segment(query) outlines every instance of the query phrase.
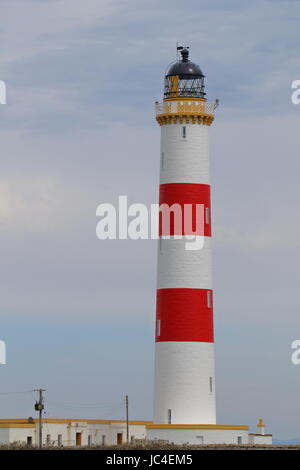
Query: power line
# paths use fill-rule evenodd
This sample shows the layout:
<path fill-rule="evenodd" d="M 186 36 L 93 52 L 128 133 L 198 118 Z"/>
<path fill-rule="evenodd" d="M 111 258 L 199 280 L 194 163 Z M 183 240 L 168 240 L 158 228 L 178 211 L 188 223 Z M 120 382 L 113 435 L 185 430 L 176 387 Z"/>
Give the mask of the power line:
<path fill-rule="evenodd" d="M 62 408 L 66 408 L 72 409 L 81 407 L 83 412 L 85 410 L 88 412 L 99 412 L 103 418 L 110 417 L 115 413 L 118 413 L 122 409 L 124 405 L 124 400 L 116 403 L 108 402 L 81 403 L 73 402 L 57 402 L 53 401 L 47 402 L 48 408 L 52 408 L 52 411 L 55 407 Z M 1 396 L 17 395 L 21 395 L 30 394 L 36 392 L 44 392 L 44 389 L 30 389 L 32 390 L 14 391 L 10 391 L 0 392 Z M 44 398 L 42 393 L 41 401 L 37 401 L 36 404 L 38 407 L 41 403 L 44 407 L 43 402 Z"/>
<path fill-rule="evenodd" d="M 122 399 L 122 402 L 121 402 L 117 405 L 109 410 L 104 416 L 105 417 L 109 415 L 112 416 L 112 414 L 118 412 L 116 411 L 121 411 L 119 410 L 123 409 L 124 403 Z"/>
<path fill-rule="evenodd" d="M 123 406 L 123 402 L 119 402 L 115 404 L 110 403 L 104 404 L 103 403 L 98 405 L 96 403 L 92 404 L 85 404 L 67 403 L 47 401 L 47 404 L 51 407 L 63 407 L 74 408 L 83 407 L 81 408 L 88 410 L 86 411 L 98 410 L 102 410 L 102 412 L 106 412 L 108 411 L 112 412 L 119 409 Z"/>
<path fill-rule="evenodd" d="M 108 407 L 114 405 L 111 403 L 83 403 L 67 402 L 69 403 L 63 402 L 59 402 L 47 401 L 47 403 L 51 405 L 64 406 L 75 406 L 100 407 Z"/>

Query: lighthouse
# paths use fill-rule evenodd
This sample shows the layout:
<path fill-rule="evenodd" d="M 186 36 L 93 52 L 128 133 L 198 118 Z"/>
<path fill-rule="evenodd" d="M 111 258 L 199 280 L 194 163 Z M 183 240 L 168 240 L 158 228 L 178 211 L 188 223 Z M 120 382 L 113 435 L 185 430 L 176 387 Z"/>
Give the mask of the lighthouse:
<path fill-rule="evenodd" d="M 214 115 L 218 100 L 212 103 L 206 99 L 204 76 L 200 67 L 189 59 L 189 48 L 178 47 L 181 57 L 167 68 L 165 77 L 163 102 L 156 102 L 156 119 L 161 129 L 159 204 L 160 209 L 157 274 L 155 345 L 154 410 L 153 422 L 146 425 L 146 436 L 149 441 L 163 440 L 177 444 L 272 444 L 272 435 L 250 434 L 248 425 L 216 424 L 216 403 L 213 304 L 211 245 L 212 228 L 210 175 L 209 168 L 209 129 L 214 120 Z M 166 213 L 169 217 L 166 223 Z"/>
<path fill-rule="evenodd" d="M 187 228 L 183 222 L 176 232 L 174 219 L 165 230 L 160 221 L 158 251 L 156 313 L 154 409 L 154 424 L 216 424 L 216 403 L 214 353 L 212 269 L 211 262 L 211 214 L 209 160 L 209 129 L 214 119 L 214 110 L 217 105 L 207 102 L 204 84 L 204 76 L 199 66 L 189 60 L 189 48 L 179 48 L 182 57 L 170 66 L 165 75 L 163 103 L 156 102 L 156 118 L 161 130 L 159 207 L 166 204 L 171 208 L 180 206 L 182 213 L 182 221 L 186 220 L 185 208 L 189 205 L 192 209 L 192 223 Z M 202 238 L 202 244 L 194 249 L 187 249 L 187 242 L 193 233 Z M 196 205 L 203 209 L 197 218 Z"/>

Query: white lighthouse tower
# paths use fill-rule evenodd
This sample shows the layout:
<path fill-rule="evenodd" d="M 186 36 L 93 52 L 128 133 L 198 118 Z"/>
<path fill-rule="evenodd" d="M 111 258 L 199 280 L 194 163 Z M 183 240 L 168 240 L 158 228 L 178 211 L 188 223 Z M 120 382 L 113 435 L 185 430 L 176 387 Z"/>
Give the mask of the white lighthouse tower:
<path fill-rule="evenodd" d="M 209 164 L 209 128 L 213 121 L 216 105 L 207 101 L 204 86 L 204 76 L 199 66 L 189 60 L 188 48 L 179 47 L 182 57 L 169 67 L 165 76 L 164 98 L 162 103 L 156 102 L 156 117 L 161 129 L 159 209 L 169 207 L 169 224 L 165 224 L 161 213 L 159 232 L 156 315 L 155 353 L 154 422 L 147 425 L 147 439 L 152 440 L 165 440 L 179 444 L 187 443 L 196 444 L 216 443 L 239 444 L 249 443 L 248 425 L 216 424 L 216 407 L 214 345 L 211 245 L 211 208 Z M 200 242 L 191 247 L 191 235 Z M 273 442 L 270 435 L 267 440 L 259 442 Z M 256 442 L 258 438 L 254 436 L 251 442 Z"/>
<path fill-rule="evenodd" d="M 206 101 L 204 89 L 204 75 L 199 67 L 188 59 L 189 53 L 187 48 L 181 48 L 182 59 L 171 66 L 165 76 L 164 100 L 162 104 L 156 103 L 156 118 L 161 128 L 160 204 L 168 204 L 170 208 L 175 204 L 179 204 L 182 210 L 182 233 L 175 232 L 174 226 L 164 229 L 160 226 L 160 238 L 158 252 L 158 272 L 156 326 L 154 424 L 198 423 L 216 424 L 214 354 L 212 270 L 211 265 L 211 220 L 208 131 L 213 119 L 214 106 Z M 187 249 L 187 237 L 195 233 L 196 223 L 202 227 L 196 235 L 204 237 L 203 248 Z M 184 225 L 185 209 L 186 204 L 192 205 L 192 224 L 189 229 Z M 201 205 L 204 218 L 196 220 L 196 205 Z"/>

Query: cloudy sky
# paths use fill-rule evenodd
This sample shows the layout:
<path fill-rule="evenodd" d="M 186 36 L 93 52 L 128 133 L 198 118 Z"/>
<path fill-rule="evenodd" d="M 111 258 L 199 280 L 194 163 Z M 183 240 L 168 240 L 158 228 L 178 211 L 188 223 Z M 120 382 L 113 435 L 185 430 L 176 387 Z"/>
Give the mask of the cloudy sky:
<path fill-rule="evenodd" d="M 175 59 L 176 42 L 190 46 L 191 58 L 200 65 L 206 77 L 208 99 L 219 97 L 221 103 L 211 130 L 211 170 L 214 225 L 214 273 L 218 423 L 249 424 L 253 428 L 261 416 L 277 439 L 300 438 L 299 416 L 300 367 L 291 364 L 291 341 L 300 338 L 299 303 L 300 226 L 299 215 L 299 143 L 300 107 L 291 103 L 291 82 L 300 78 L 298 42 L 299 38 L 300 4 L 299 0 L 185 0 L 45 0 L 0 0 L 0 78 L 7 84 L 7 105 L 0 105 L 1 170 L 0 175 L 0 285 L 1 313 L 0 338 L 7 343 L 7 365 L 0 366 L 0 418 L 27 417 L 34 414 L 34 387 L 46 388 L 46 417 L 124 418 L 124 395 L 129 394 L 131 419 L 152 419 L 153 346 L 156 276 L 156 243 L 152 241 L 101 241 L 96 238 L 96 207 L 102 202 L 116 203 L 119 195 L 128 195 L 129 202 L 156 203 L 158 184 L 160 130 L 154 119 L 153 102 L 162 98 L 164 73 L 168 64 Z"/>

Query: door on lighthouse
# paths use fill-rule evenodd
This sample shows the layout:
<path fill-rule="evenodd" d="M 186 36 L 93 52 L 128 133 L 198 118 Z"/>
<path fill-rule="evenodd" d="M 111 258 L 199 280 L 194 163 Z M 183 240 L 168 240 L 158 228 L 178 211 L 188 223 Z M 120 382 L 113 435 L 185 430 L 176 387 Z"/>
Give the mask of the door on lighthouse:
<path fill-rule="evenodd" d="M 117 445 L 122 445 L 123 441 L 123 434 L 121 433 L 117 433 Z"/>

